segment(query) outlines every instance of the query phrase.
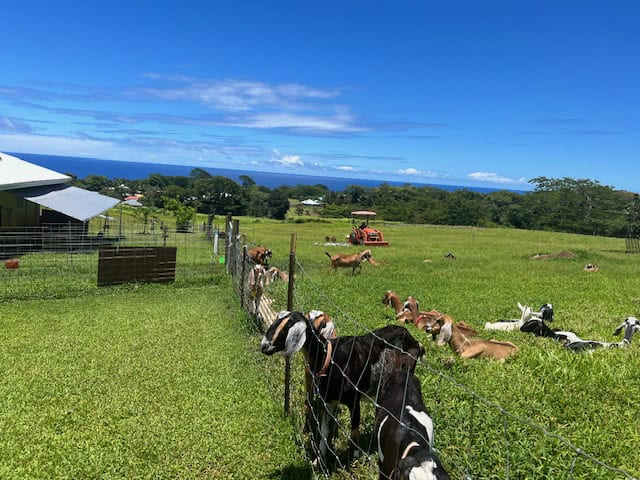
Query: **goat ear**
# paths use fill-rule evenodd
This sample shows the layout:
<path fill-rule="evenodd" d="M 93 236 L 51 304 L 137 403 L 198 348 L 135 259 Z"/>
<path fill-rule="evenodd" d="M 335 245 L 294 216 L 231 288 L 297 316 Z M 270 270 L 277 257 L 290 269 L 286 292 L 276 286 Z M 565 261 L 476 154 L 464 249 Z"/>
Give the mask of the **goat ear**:
<path fill-rule="evenodd" d="M 283 351 L 283 355 L 288 356 L 292 355 L 297 352 L 303 347 L 306 340 L 306 322 L 296 322 L 289 330 L 285 342 L 285 347 Z"/>
<path fill-rule="evenodd" d="M 616 336 L 620 334 L 626 323 L 627 322 L 623 322 L 619 327 L 617 327 L 613 334 L 613 335 L 617 335 Z"/>
<path fill-rule="evenodd" d="M 452 328 L 450 323 L 445 323 L 441 328 L 440 332 L 437 338 L 437 346 L 442 346 L 446 344 L 451 339 L 452 333 Z"/>

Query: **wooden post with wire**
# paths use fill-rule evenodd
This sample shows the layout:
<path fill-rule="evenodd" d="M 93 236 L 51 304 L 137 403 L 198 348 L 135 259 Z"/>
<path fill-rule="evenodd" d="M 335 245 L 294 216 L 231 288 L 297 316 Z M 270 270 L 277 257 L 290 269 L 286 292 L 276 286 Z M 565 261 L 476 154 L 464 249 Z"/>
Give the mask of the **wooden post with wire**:
<path fill-rule="evenodd" d="M 290 252 L 289 257 L 289 277 L 288 284 L 287 307 L 288 311 L 293 311 L 294 287 L 296 244 L 296 233 L 292 233 L 291 236 Z M 291 372 L 291 356 L 285 356 L 285 368 L 284 411 L 287 416 L 290 412 L 290 394 Z"/>

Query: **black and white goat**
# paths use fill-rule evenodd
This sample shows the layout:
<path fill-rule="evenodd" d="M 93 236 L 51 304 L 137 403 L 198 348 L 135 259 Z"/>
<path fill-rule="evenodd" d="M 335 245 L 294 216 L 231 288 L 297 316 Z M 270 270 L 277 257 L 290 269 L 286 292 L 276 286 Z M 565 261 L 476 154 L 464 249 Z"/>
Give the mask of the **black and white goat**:
<path fill-rule="evenodd" d="M 552 322 L 554 319 L 553 305 L 546 303 L 540 308 L 539 312 L 535 313 L 530 319 L 526 321 L 520 326 L 520 331 L 525 332 L 532 333 L 536 336 L 543 337 L 556 338 L 556 333 L 557 329 L 551 329 L 545 322 Z"/>
<path fill-rule="evenodd" d="M 424 348 L 409 332 L 405 327 L 397 325 L 389 325 L 361 336 L 346 336 L 329 339 L 322 336 L 314 323 L 302 313 L 283 311 L 268 329 L 261 342 L 261 351 L 268 356 L 277 353 L 292 355 L 301 349 L 308 363 L 308 368 L 314 379 L 316 391 L 321 399 L 327 406 L 328 412 L 320 416 L 320 457 L 325 460 L 333 432 L 334 419 L 337 415 L 338 404 L 345 404 L 350 411 L 351 423 L 351 449 L 359 444 L 360 401 L 363 396 L 370 399 L 375 395 L 386 373 L 397 368 L 405 368 L 412 372 L 415 368 L 416 362 L 424 353 Z"/>
<path fill-rule="evenodd" d="M 591 351 L 602 348 L 610 348 L 625 347 L 629 345 L 635 333 L 640 332 L 640 321 L 635 317 L 627 317 L 623 323 L 614 331 L 614 335 L 618 335 L 624 331 L 623 339 L 619 342 L 606 342 L 594 340 L 584 340 L 578 337 L 575 333 L 567 331 L 558 331 L 554 332 L 557 340 L 564 342 L 564 347 L 574 352 Z"/>
<path fill-rule="evenodd" d="M 419 380 L 410 371 L 397 369 L 388 375 L 380 391 L 377 404 L 374 431 L 377 437 L 379 472 L 379 479 L 406 480 L 413 479 L 436 480 L 449 480 L 450 478 L 433 449 L 433 423 L 424 404 Z"/>
<path fill-rule="evenodd" d="M 534 311 L 532 307 L 528 306 L 524 306 L 518 302 L 517 305 L 521 312 L 521 318 L 518 320 L 515 319 L 511 320 L 501 320 L 497 322 L 486 322 L 484 328 L 487 330 L 498 330 L 507 331 L 516 330 L 522 327 L 527 321 L 538 319 L 542 319 L 551 321 L 553 318 L 553 308 L 551 304 L 547 303 L 542 306 L 538 312 Z"/>

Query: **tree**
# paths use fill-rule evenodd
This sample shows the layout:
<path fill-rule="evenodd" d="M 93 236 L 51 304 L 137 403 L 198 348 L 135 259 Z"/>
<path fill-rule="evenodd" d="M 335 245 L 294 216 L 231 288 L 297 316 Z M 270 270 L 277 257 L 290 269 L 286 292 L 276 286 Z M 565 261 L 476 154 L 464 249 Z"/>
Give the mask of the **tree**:
<path fill-rule="evenodd" d="M 250 176 L 246 175 L 240 175 L 239 178 L 243 187 L 249 187 L 255 185 L 256 183 Z"/>
<path fill-rule="evenodd" d="M 176 219 L 176 231 L 189 231 L 189 228 L 196 215 L 196 208 L 185 205 L 177 198 L 163 197 L 165 208 L 173 214 Z"/>
<path fill-rule="evenodd" d="M 211 174 L 205 170 L 201 168 L 195 168 L 190 171 L 189 177 L 194 180 L 212 178 Z"/>
<path fill-rule="evenodd" d="M 270 192 L 268 200 L 269 216 L 271 218 L 282 220 L 285 219 L 289 208 L 289 202 L 288 198 L 284 192 L 280 189 L 275 189 Z"/>

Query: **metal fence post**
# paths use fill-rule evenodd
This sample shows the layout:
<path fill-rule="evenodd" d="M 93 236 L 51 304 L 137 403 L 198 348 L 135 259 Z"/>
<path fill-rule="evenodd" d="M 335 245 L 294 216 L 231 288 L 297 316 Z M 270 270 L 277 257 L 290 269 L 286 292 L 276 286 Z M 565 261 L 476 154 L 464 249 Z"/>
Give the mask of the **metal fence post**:
<path fill-rule="evenodd" d="M 232 231 L 232 219 L 231 215 L 227 215 L 225 221 L 225 228 L 224 232 L 225 234 L 225 258 L 224 263 L 228 274 L 229 272 L 229 256 L 231 245 Z"/>
<path fill-rule="evenodd" d="M 296 244 L 296 233 L 291 233 L 291 239 L 289 261 L 289 280 L 288 285 L 287 308 L 289 311 L 293 311 L 295 266 Z M 291 373 L 291 356 L 285 356 L 285 370 L 284 411 L 287 416 L 290 412 L 290 395 Z"/>

